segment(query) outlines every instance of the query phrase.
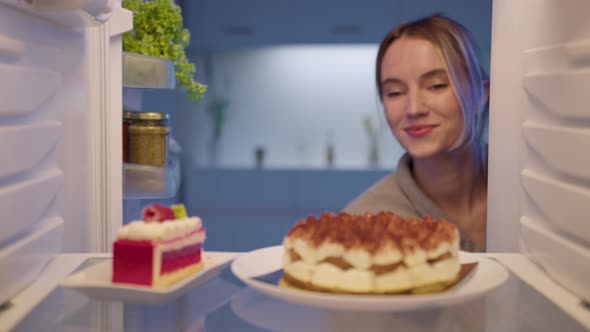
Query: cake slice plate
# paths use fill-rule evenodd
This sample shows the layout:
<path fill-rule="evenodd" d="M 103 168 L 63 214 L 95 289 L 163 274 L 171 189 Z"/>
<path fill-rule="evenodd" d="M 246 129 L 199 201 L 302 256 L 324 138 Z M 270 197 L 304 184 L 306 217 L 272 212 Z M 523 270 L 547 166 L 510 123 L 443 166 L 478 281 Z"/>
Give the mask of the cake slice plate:
<path fill-rule="evenodd" d="M 282 266 L 283 246 L 275 246 L 255 250 L 241 255 L 232 263 L 231 268 L 234 275 L 251 287 L 271 297 L 285 301 L 320 308 L 336 310 L 382 312 L 403 311 L 454 305 L 478 298 L 505 282 L 509 276 L 509 272 L 501 265 L 495 261 L 481 255 L 460 251 L 459 256 L 463 266 L 472 266 L 476 263 L 476 267 L 465 276 L 459 283 L 440 293 L 419 294 L 365 295 L 326 293 L 281 287 L 276 284 L 280 277 Z"/>
<path fill-rule="evenodd" d="M 204 268 L 195 275 L 167 288 L 156 288 L 127 284 L 114 283 L 111 281 L 112 277 L 112 258 L 93 265 L 68 277 L 61 282 L 60 286 L 73 289 L 81 292 L 92 298 L 115 301 L 151 304 L 157 304 L 167 302 L 177 297 L 217 276 L 233 259 L 237 257 L 241 253 L 227 252 L 209 252 L 205 251 L 203 254 Z"/>

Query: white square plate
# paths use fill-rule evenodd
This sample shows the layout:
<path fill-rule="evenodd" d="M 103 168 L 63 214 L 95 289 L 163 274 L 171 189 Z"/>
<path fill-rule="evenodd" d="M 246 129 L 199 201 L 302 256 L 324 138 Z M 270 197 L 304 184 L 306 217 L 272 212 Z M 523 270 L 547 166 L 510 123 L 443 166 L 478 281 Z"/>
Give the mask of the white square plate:
<path fill-rule="evenodd" d="M 170 287 L 162 289 L 129 284 L 115 283 L 112 282 L 112 258 L 91 266 L 68 277 L 61 282 L 60 286 L 74 289 L 83 293 L 92 298 L 115 301 L 153 304 L 157 304 L 169 301 L 185 293 L 189 290 L 202 284 L 218 275 L 224 267 L 240 254 L 231 252 L 203 252 L 203 260 L 205 265 L 203 269 L 193 276 L 182 281 Z"/>

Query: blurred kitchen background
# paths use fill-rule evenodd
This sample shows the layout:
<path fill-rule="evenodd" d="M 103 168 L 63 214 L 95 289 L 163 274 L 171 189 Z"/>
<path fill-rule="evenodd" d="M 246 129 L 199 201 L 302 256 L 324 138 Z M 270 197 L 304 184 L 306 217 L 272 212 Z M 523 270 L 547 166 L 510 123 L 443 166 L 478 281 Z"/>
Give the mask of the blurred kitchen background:
<path fill-rule="evenodd" d="M 382 37 L 394 26 L 404 21 L 439 12 L 458 20 L 472 32 L 479 48 L 480 60 L 489 72 L 492 0 L 182 0 L 176 2 L 182 7 L 185 27 L 192 33 L 187 56 L 197 64 L 196 81 L 208 85 L 207 93 L 195 106 L 181 90 L 142 90 L 140 97 L 142 111 L 169 113 L 173 149 L 177 162 L 178 190 L 175 197 L 153 200 L 125 200 L 125 221 L 138 218 L 141 206 L 153 202 L 164 203 L 183 202 L 191 213 L 202 217 L 208 229 L 207 250 L 238 251 L 279 244 L 282 236 L 298 218 L 327 211 L 337 211 L 376 181 L 394 169 L 403 151 L 391 134 L 383 116 L 374 81 L 376 52 Z M 274 243 L 266 243 L 271 236 L 257 236 L 250 231 L 252 223 L 264 223 L 269 234 L 276 234 Z M 133 89 L 126 88 L 126 95 L 135 95 Z"/>

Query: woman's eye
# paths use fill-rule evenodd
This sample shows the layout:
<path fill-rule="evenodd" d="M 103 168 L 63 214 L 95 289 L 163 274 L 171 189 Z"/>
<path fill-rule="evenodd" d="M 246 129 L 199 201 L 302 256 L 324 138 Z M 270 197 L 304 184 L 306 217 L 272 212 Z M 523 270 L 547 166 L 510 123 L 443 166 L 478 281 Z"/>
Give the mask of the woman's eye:
<path fill-rule="evenodd" d="M 394 98 L 399 96 L 402 95 L 403 92 L 401 91 L 390 91 L 392 92 L 387 92 L 387 94 L 386 95 L 391 98 Z"/>
<path fill-rule="evenodd" d="M 432 90 L 440 90 L 445 88 L 449 85 L 445 83 L 441 83 L 439 84 L 435 84 L 430 86 L 429 89 Z"/>

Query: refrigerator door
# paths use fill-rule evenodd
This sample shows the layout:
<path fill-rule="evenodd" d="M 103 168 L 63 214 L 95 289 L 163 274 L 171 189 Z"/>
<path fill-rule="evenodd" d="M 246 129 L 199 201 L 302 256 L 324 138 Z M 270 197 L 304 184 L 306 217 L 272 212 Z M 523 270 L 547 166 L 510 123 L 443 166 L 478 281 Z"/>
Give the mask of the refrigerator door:
<path fill-rule="evenodd" d="M 0 165 L 0 219 L 0 249 L 18 240 L 10 237 L 18 233 L 22 239 L 44 218 L 56 216 L 64 219 L 64 247 L 73 250 L 88 251 L 89 238 L 87 220 L 89 205 L 88 193 L 89 187 L 87 118 L 88 108 L 87 75 L 85 54 L 86 40 L 85 31 L 62 26 L 18 8 L 11 3 L 0 2 L 0 134 L 2 138 L 0 149 L 3 153 Z M 69 189 L 74 187 L 77 192 L 71 193 Z"/>
<path fill-rule="evenodd" d="M 23 288 L 33 281 L 41 272 L 45 265 L 53 259 L 60 251 L 63 231 L 63 220 L 59 217 L 54 217 L 46 220 L 33 229 L 30 233 L 4 248 L 0 249 L 0 282 L 0 303 L 4 303 L 15 295 Z"/>
<path fill-rule="evenodd" d="M 0 172 L 0 248 L 18 234 L 22 236 L 43 218 L 58 216 L 64 219 L 63 252 L 108 251 L 112 234 L 122 223 L 121 92 L 122 33 L 132 28 L 132 14 L 111 0 L 39 1 L 0 0 L 0 152 L 1 156 Z"/>
<path fill-rule="evenodd" d="M 0 301 L 0 305 L 7 301 L 41 273 L 45 265 L 61 252 L 100 252 L 109 250 L 112 234 L 122 223 L 121 101 L 122 97 L 121 68 L 122 56 L 121 33 L 132 29 L 132 13 L 122 8 L 112 0 L 25 1 L 19 0 L 0 0 Z"/>
<path fill-rule="evenodd" d="M 59 190 L 63 181 L 63 172 L 58 169 L 52 169 L 20 182 L 14 185 L 6 186 L 0 190 L 0 218 L 3 222 L 2 232 L 0 234 L 0 243 L 9 242 L 11 238 L 20 234 L 25 233 L 36 224 L 45 213 L 47 209 L 51 204 Z M 27 202 L 26 208 L 21 209 L 16 207 L 23 205 L 23 202 Z"/>
<path fill-rule="evenodd" d="M 495 0 L 493 8 L 491 74 L 488 216 L 488 250 L 498 252 L 521 251 L 539 265 L 559 284 L 581 298 L 590 301 L 590 294 L 586 291 L 590 286 L 585 270 L 590 264 L 590 228 L 587 222 L 590 211 L 590 118 L 588 92 L 590 85 L 590 2 L 583 0 L 556 1 L 548 0 Z"/>

